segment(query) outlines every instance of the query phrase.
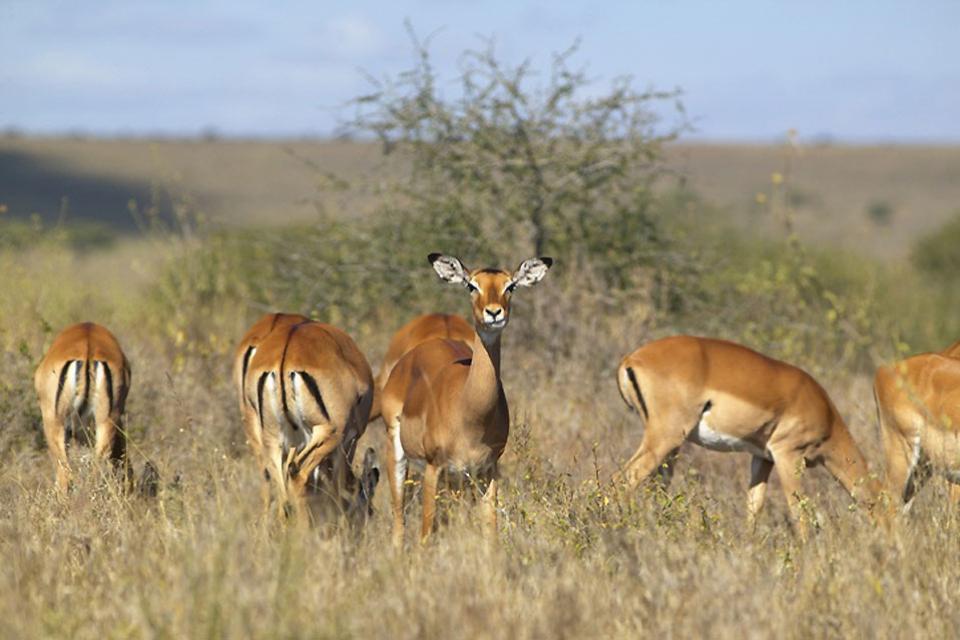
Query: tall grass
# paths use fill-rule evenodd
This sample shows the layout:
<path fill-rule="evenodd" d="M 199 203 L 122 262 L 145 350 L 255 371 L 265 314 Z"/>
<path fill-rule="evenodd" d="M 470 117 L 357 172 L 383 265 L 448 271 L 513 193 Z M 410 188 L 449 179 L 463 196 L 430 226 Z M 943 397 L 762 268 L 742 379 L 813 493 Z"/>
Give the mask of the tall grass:
<path fill-rule="evenodd" d="M 415 313 L 435 309 L 466 311 L 462 298 L 435 284 L 418 246 L 383 253 L 391 235 L 360 225 L 288 231 L 226 234 L 199 240 L 135 241 L 98 254 L 80 253 L 67 246 L 43 246 L 0 255 L 2 357 L 0 515 L 0 633 L 5 637 L 415 637 L 440 635 L 542 637 L 639 635 L 947 637 L 960 623 L 954 602 L 960 567 L 959 524 L 939 485 L 921 494 L 910 518 L 890 540 L 874 529 L 826 473 L 814 469 L 804 480 L 821 527 L 805 547 L 790 534 L 784 501 L 774 487 L 756 533 L 745 530 L 746 456 L 685 450 L 669 492 L 650 486 L 631 496 L 607 480 L 640 441 L 639 423 L 624 409 L 612 379 L 617 358 L 649 338 L 682 330 L 737 338 L 807 366 L 824 380 L 876 471 L 881 467 L 864 348 L 846 356 L 851 334 L 879 341 L 890 326 L 921 327 L 926 292 L 899 272 L 779 243 L 752 241 L 707 227 L 673 229 L 670 243 L 637 276 L 631 291 L 611 289 L 588 255 L 555 271 L 535 294 L 520 299 L 504 339 L 504 380 L 514 417 L 501 494 L 501 545 L 493 551 L 482 545 L 471 501 L 446 492 L 440 497 L 447 519 L 429 546 L 396 553 L 389 544 L 386 491 L 377 494 L 375 516 L 366 528 L 296 533 L 260 517 L 258 476 L 244 447 L 228 375 L 232 345 L 255 316 L 268 306 L 310 312 L 348 327 L 375 365 L 391 332 Z M 81 468 L 75 489 L 62 500 L 53 491 L 52 470 L 38 436 L 39 418 L 31 382 L 33 367 L 60 326 L 87 317 L 115 330 L 134 365 L 128 424 L 136 468 L 149 458 L 161 469 L 162 488 L 155 502 L 124 496 L 79 448 L 72 452 Z M 379 447 L 383 428 L 374 423 L 364 438 Z M 888 308 L 891 291 L 905 303 Z M 356 268 L 329 269 L 336 259 Z M 407 518 L 419 517 L 415 498 Z"/>

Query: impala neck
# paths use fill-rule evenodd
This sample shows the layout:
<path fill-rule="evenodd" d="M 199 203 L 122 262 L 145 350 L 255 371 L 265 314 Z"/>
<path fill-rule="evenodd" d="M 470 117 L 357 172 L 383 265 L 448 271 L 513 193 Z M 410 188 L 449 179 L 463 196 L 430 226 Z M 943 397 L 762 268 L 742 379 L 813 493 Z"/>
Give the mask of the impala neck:
<path fill-rule="evenodd" d="M 484 333 L 478 327 L 474 341 L 472 360 L 464 391 L 464 398 L 467 409 L 478 415 L 484 415 L 494 410 L 499 399 L 500 385 L 500 362 L 501 332 L 491 333 Z"/>

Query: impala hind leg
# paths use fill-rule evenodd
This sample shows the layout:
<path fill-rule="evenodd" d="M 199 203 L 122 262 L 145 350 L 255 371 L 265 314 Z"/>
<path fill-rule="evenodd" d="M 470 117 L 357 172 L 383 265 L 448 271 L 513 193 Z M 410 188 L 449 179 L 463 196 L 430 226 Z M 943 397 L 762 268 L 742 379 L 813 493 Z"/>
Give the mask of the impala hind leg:
<path fill-rule="evenodd" d="M 263 466 L 262 470 L 267 488 L 264 501 L 265 513 L 269 510 L 271 496 L 270 486 L 272 486 L 277 502 L 277 515 L 281 521 L 285 518 L 287 505 L 287 486 L 285 482 L 283 452 L 281 446 L 279 433 L 274 428 L 264 428 L 263 433 Z"/>
<path fill-rule="evenodd" d="M 271 489 L 271 476 L 258 416 L 255 408 L 244 397 L 242 401 L 241 413 L 244 433 L 246 441 L 254 458 L 255 464 L 261 479 L 261 500 L 263 512 L 266 513 L 269 509 Z"/>
<path fill-rule="evenodd" d="M 287 475 L 289 486 L 287 493 L 300 523 L 304 524 L 308 521 L 306 507 L 306 496 L 307 486 L 316 468 L 340 445 L 341 441 L 336 427 L 328 424 L 313 425 L 310 439 L 299 453 L 289 456 L 287 467 Z"/>
<path fill-rule="evenodd" d="M 919 437 L 908 438 L 898 429 L 881 419 L 881 431 L 886 469 L 885 487 L 892 503 L 891 510 L 898 509 L 906 513 L 923 479 L 923 474 L 917 472 L 921 464 L 922 454 Z"/>
<path fill-rule="evenodd" d="M 751 460 L 751 470 L 750 481 L 747 498 L 748 526 L 751 530 L 755 528 L 756 523 L 756 519 L 762 509 L 764 503 L 768 481 L 774 465 L 772 461 L 754 455 Z"/>
<path fill-rule="evenodd" d="M 672 467 L 672 454 L 682 445 L 684 438 L 682 428 L 671 429 L 669 422 L 665 423 L 655 420 L 652 415 L 647 423 L 643 439 L 638 450 L 624 466 L 622 470 L 614 476 L 614 480 L 624 480 L 632 490 L 662 465 L 669 457 L 668 468 Z"/>
<path fill-rule="evenodd" d="M 98 413 L 95 417 L 95 454 L 98 459 L 105 462 L 109 461 L 114 471 L 123 483 L 124 490 L 129 490 L 133 480 L 132 471 L 127 460 L 126 435 L 118 425 L 121 416 L 116 415 L 101 417 Z"/>
<path fill-rule="evenodd" d="M 70 484 L 72 472 L 66 450 L 66 430 L 63 420 L 49 412 L 42 412 L 44 433 L 49 455 L 54 466 L 57 489 L 62 493 L 66 493 Z"/>

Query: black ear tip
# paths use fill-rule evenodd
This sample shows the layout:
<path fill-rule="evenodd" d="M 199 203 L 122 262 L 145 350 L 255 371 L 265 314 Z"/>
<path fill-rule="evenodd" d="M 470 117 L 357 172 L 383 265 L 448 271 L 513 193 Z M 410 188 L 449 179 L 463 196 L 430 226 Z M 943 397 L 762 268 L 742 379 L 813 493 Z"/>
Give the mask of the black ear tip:
<path fill-rule="evenodd" d="M 553 258 L 549 257 L 541 257 L 539 258 L 548 268 L 552 266 L 554 262 Z"/>
<path fill-rule="evenodd" d="M 429 262 L 432 264 L 438 259 L 440 258 L 442 254 L 441 253 L 433 252 L 435 253 L 430 253 L 427 257 Z"/>

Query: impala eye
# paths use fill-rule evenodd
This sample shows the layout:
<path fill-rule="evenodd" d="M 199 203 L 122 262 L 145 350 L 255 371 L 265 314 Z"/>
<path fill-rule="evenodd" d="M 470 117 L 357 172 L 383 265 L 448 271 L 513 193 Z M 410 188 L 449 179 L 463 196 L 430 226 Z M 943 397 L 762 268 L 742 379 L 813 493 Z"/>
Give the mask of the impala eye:
<path fill-rule="evenodd" d="M 472 293 L 479 293 L 480 289 L 478 285 L 471 281 L 468 281 L 466 284 L 467 289 Z"/>
<path fill-rule="evenodd" d="M 515 282 L 511 282 L 507 284 L 507 285 L 504 289 L 503 293 L 512 293 L 518 284 Z"/>

